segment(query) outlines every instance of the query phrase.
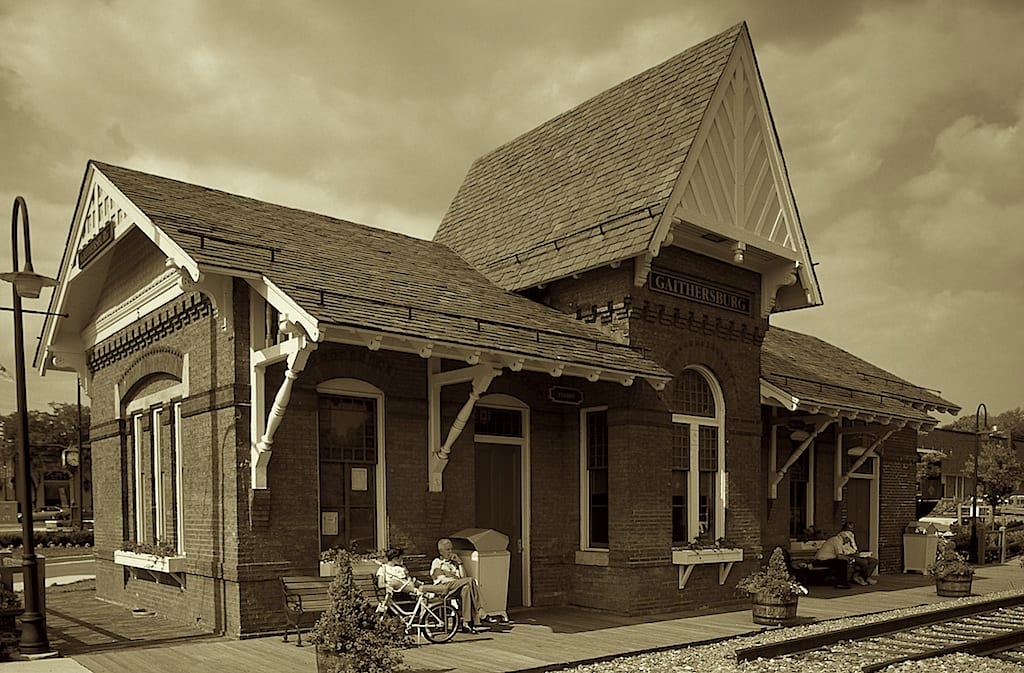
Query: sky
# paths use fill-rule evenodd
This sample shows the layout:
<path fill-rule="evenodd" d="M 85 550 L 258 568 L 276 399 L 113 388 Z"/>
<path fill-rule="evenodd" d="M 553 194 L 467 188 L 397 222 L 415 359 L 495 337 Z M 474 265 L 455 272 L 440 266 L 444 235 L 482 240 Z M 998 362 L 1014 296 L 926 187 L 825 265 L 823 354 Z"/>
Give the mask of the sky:
<path fill-rule="evenodd" d="M 971 415 L 982 401 L 991 415 L 1024 405 L 1024 42 L 1024 3 L 1011 0 L 960 2 L 845 2 L 731 0 L 709 2 L 577 0 L 368 2 L 299 0 L 280 2 L 194 0 L 75 2 L 52 0 L 2 0 L 0 9 L 0 204 L 11 204 L 18 193 L 29 203 L 35 271 L 56 276 L 86 164 L 94 159 L 430 239 L 474 158 L 618 83 L 741 21 L 747 21 L 825 303 L 820 307 L 775 315 L 772 324 L 813 334 L 918 385 L 933 389 Z M 54 371 L 42 378 L 28 373 L 29 406 L 75 398 L 75 376 Z M 0 312 L 0 365 L 14 372 L 11 312 Z M 14 383 L 0 373 L 0 414 L 15 410 Z M 43 320 L 26 315 L 27 352 L 33 354 Z M 7 236 L 0 245 L 0 267 L 13 264 Z M 47 294 L 24 307 L 45 311 Z M 9 290 L 0 287 L 0 306 L 10 306 Z"/>

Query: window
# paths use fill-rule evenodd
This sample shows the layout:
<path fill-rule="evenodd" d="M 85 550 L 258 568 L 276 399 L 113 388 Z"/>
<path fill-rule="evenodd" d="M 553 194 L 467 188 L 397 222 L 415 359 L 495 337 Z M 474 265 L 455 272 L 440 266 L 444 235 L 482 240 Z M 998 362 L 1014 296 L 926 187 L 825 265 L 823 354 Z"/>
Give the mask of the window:
<path fill-rule="evenodd" d="M 181 403 L 176 401 L 155 405 L 143 410 L 137 410 L 137 405 L 131 405 L 130 423 L 132 474 L 131 516 L 133 520 L 132 539 L 138 543 L 171 545 L 179 554 L 184 553 L 182 475 L 182 453 L 180 432 L 181 416 Z"/>
<path fill-rule="evenodd" d="M 382 513 L 377 503 L 383 502 L 381 477 L 383 468 L 382 463 L 383 438 L 381 429 L 383 397 L 377 390 L 359 381 L 337 380 L 318 386 L 319 494 L 321 550 L 336 547 L 356 548 L 364 551 L 376 549 L 383 544 Z"/>
<path fill-rule="evenodd" d="M 603 409 L 584 410 L 581 417 L 582 423 L 582 468 L 581 481 L 582 545 L 583 549 L 609 549 L 609 457 L 607 412 Z"/>
<path fill-rule="evenodd" d="M 812 523 L 810 519 L 809 504 L 810 496 L 810 457 L 813 446 L 808 448 L 788 470 L 789 479 L 790 513 L 789 533 L 791 537 L 797 537 L 807 529 Z"/>
<path fill-rule="evenodd" d="M 725 498 L 724 484 L 726 479 L 724 444 L 724 406 L 720 390 L 712 374 L 701 366 L 684 369 L 667 392 L 667 400 L 673 412 L 672 469 L 672 540 L 674 546 L 681 546 L 700 536 L 716 539 L 725 535 Z"/>

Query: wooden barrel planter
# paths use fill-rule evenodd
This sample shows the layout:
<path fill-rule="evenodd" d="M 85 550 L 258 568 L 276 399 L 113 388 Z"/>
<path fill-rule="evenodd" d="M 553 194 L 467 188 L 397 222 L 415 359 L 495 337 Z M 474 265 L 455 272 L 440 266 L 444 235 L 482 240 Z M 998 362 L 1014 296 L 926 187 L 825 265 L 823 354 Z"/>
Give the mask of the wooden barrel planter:
<path fill-rule="evenodd" d="M 936 579 L 936 587 L 937 595 L 947 597 L 965 597 L 971 595 L 972 579 L 972 575 L 953 575 L 948 577 Z"/>
<path fill-rule="evenodd" d="M 774 626 L 788 623 L 796 619 L 798 606 L 798 596 L 783 599 L 765 595 L 755 594 L 753 599 L 752 610 L 754 623 Z"/>

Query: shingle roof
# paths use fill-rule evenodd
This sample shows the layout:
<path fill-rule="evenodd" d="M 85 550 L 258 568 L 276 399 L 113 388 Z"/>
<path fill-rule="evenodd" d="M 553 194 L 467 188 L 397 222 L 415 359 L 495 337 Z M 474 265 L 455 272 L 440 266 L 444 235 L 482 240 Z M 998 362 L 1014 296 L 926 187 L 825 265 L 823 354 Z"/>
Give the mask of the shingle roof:
<path fill-rule="evenodd" d="M 639 254 L 649 246 L 657 221 L 675 184 L 705 112 L 737 40 L 746 27 L 741 23 L 606 91 L 474 161 L 434 238 L 452 248 L 504 289 L 521 289 Z"/>
<path fill-rule="evenodd" d="M 927 412 L 931 410 L 958 412 L 959 407 L 927 389 L 919 387 L 816 337 L 772 326 L 766 333 L 761 352 L 761 377 L 805 403 L 933 423 Z"/>
<path fill-rule="evenodd" d="M 352 326 L 526 356 L 532 356 L 629 373 L 669 378 L 666 371 L 596 328 L 550 308 L 498 288 L 445 246 L 387 231 L 94 161 L 93 165 L 167 235 L 198 263 L 264 275 L 309 313 L 324 323 Z"/>

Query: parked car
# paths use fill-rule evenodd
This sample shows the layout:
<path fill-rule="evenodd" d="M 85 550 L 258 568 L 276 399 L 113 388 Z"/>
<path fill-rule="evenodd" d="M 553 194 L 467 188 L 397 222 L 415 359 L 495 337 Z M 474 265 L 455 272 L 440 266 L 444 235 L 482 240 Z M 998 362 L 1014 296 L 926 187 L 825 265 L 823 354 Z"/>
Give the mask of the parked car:
<path fill-rule="evenodd" d="M 33 521 L 58 520 L 68 519 L 70 516 L 70 512 L 64 511 L 62 507 L 54 505 L 46 505 L 33 512 Z"/>

